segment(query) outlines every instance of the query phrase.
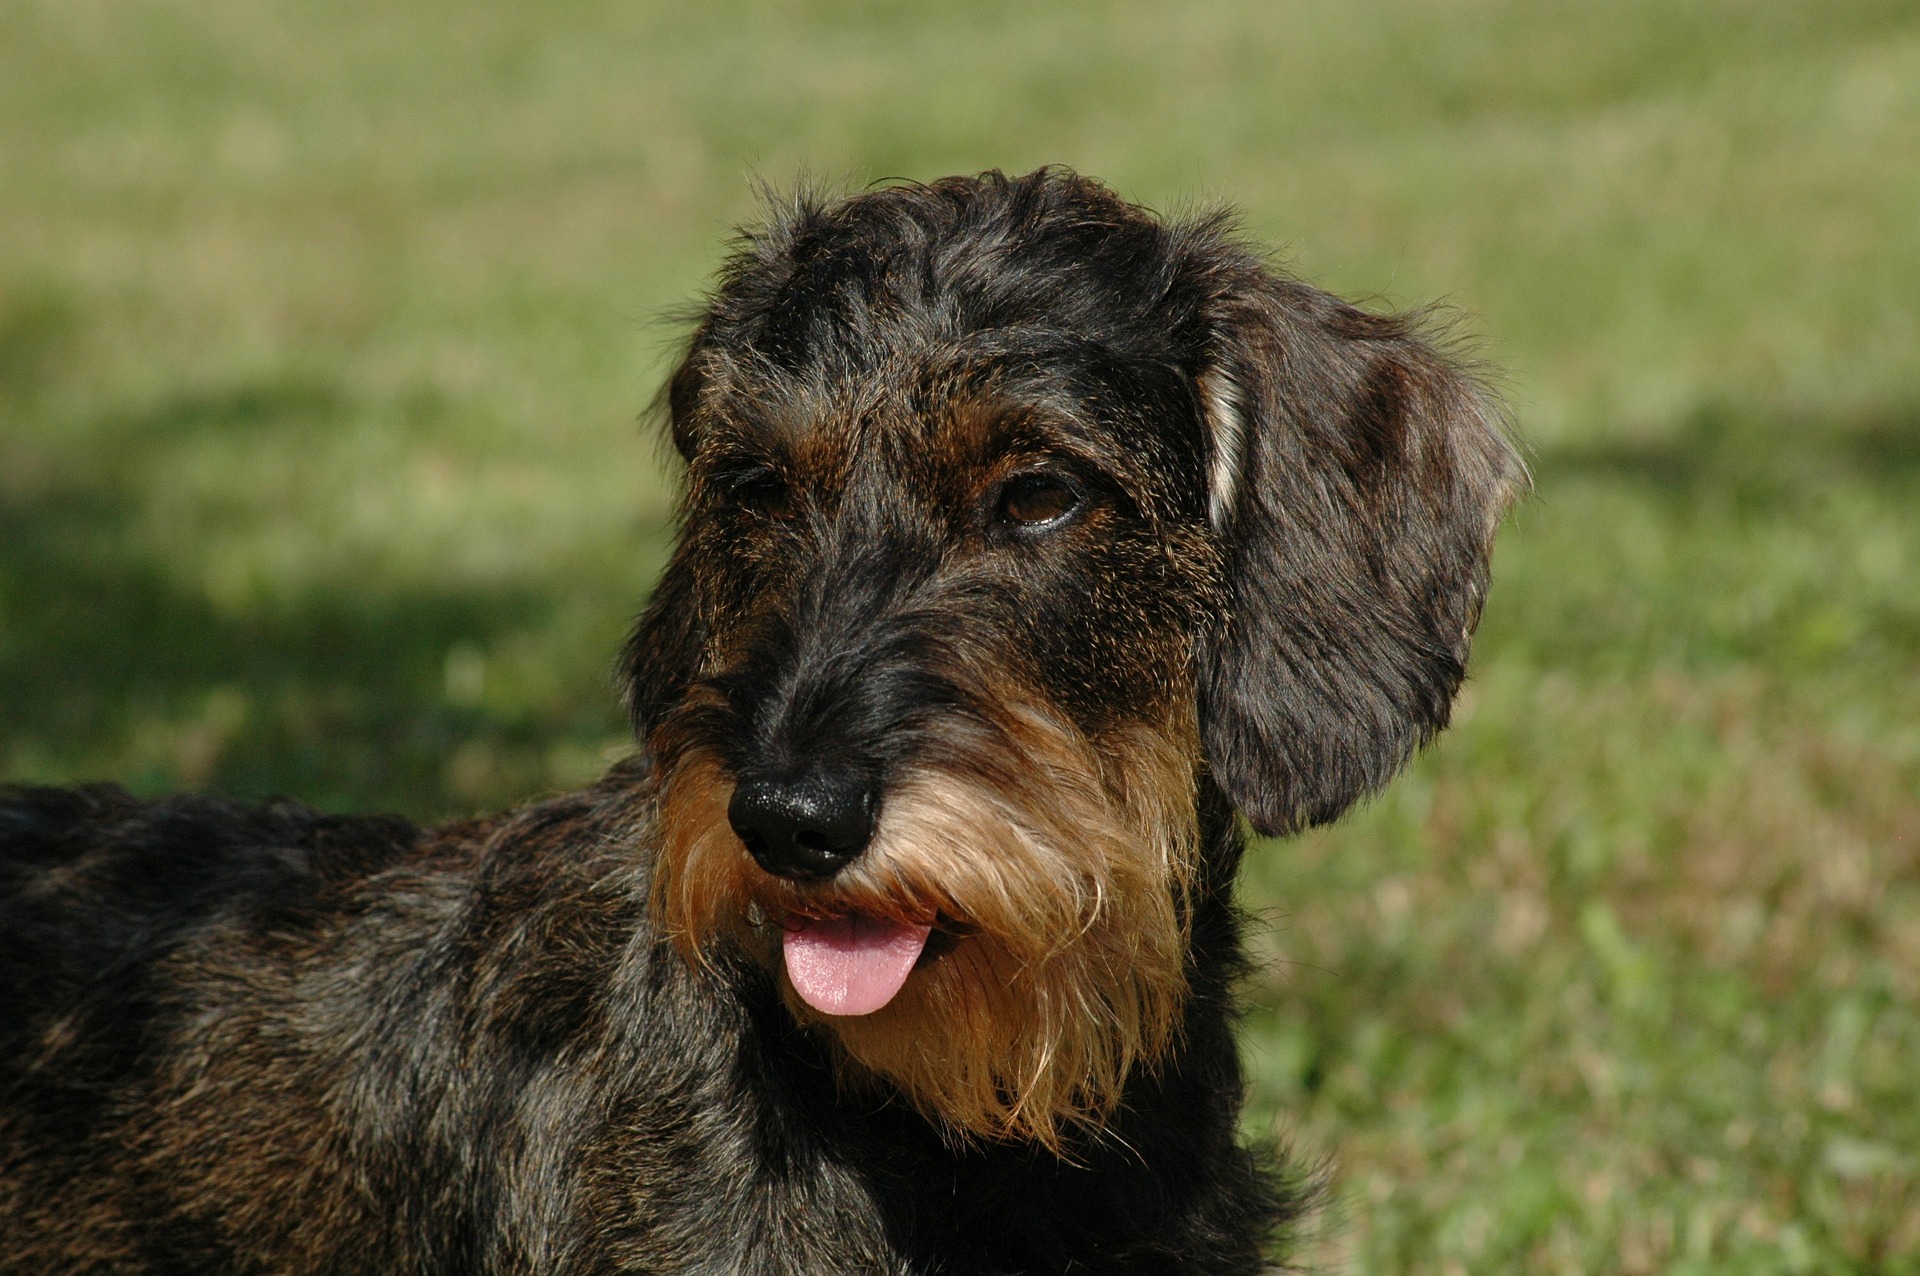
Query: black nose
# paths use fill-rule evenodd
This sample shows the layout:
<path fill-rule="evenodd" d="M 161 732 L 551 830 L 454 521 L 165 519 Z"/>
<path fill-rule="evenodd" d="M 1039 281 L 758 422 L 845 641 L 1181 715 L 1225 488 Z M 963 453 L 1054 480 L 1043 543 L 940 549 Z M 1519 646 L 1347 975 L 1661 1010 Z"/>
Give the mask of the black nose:
<path fill-rule="evenodd" d="M 822 879 L 833 876 L 863 852 L 872 835 L 876 802 L 872 788 L 862 780 L 812 772 L 799 776 L 743 777 L 729 802 L 728 817 L 733 828 L 759 865 L 771 874 L 792 879 Z"/>

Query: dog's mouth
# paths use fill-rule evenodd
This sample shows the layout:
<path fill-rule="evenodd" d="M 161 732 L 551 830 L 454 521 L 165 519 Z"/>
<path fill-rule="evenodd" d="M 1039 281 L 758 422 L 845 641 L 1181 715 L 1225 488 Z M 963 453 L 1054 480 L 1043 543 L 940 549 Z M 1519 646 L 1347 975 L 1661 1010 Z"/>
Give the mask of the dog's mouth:
<path fill-rule="evenodd" d="M 816 1012 L 832 1016 L 857 1016 L 875 1013 L 893 1000 L 921 960 L 951 946 L 951 936 L 935 930 L 934 924 L 853 912 L 821 917 L 793 914 L 783 924 L 783 958 L 788 979 L 798 997 Z"/>

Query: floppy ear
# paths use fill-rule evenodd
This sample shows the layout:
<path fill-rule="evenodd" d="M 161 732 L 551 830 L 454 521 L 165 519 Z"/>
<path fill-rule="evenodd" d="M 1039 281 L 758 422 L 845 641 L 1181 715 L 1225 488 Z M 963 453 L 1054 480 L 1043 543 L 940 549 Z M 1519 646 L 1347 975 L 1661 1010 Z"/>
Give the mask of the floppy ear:
<path fill-rule="evenodd" d="M 706 635 L 699 618 L 691 555 L 683 526 L 675 541 L 673 552 L 624 648 L 619 669 L 619 680 L 633 729 L 643 745 L 653 727 L 684 694 L 699 665 Z M 688 351 L 662 388 L 652 410 L 666 419 L 666 436 L 682 460 L 690 460 L 697 445 L 693 421 L 706 378 L 701 346 L 707 325 L 703 322 L 690 341 Z"/>
<path fill-rule="evenodd" d="M 1201 641 L 1197 668 L 1205 748 L 1214 780 L 1257 831 L 1272 835 L 1326 822 L 1387 781 L 1447 721 L 1486 588 L 1491 544 L 1500 515 L 1527 482 L 1524 467 L 1506 438 L 1498 406 L 1469 375 L 1420 338 L 1411 319 L 1370 315 L 1317 290 L 1254 268 L 1213 305 L 1214 354 L 1200 382 L 1211 442 L 1210 513 L 1227 555 L 1228 612 L 1219 630 Z"/>
<path fill-rule="evenodd" d="M 703 627 L 699 622 L 694 578 L 688 563 L 689 553 L 684 540 L 680 539 L 624 649 L 620 667 L 620 682 L 632 726 L 643 746 L 653 728 L 684 695 L 700 663 L 704 641 Z"/>

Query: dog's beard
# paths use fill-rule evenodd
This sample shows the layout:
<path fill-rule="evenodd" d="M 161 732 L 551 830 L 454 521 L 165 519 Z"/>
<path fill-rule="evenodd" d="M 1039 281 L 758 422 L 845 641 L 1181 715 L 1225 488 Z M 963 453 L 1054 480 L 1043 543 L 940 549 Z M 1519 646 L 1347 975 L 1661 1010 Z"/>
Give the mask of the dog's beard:
<path fill-rule="evenodd" d="M 662 846 L 651 899 L 657 920 L 683 954 L 699 963 L 719 944 L 734 943 L 777 974 L 786 1004 L 797 1020 L 823 1027 L 842 1057 L 841 1076 L 856 1085 L 884 1079 L 955 1138 L 1027 1138 L 1055 1148 L 1069 1128 L 1098 1128 L 1114 1108 L 1132 1071 L 1159 1061 L 1172 1042 L 1185 994 L 1189 884 L 1197 851 L 1191 715 L 1169 729 L 1132 728 L 1096 747 L 1078 732 L 1033 706 L 1002 707 L 996 729 L 955 745 L 891 781 L 873 840 L 859 859 L 826 884 L 793 883 L 765 874 L 753 863 L 725 818 L 733 782 L 710 753 L 694 747 L 671 761 L 661 791 Z M 818 971 L 793 972 L 794 931 L 823 926 L 874 950 L 839 955 L 847 979 L 880 1005 L 863 1014 L 827 1014 Z M 932 939 L 896 992 L 861 983 L 898 974 L 883 969 L 924 926 Z"/>

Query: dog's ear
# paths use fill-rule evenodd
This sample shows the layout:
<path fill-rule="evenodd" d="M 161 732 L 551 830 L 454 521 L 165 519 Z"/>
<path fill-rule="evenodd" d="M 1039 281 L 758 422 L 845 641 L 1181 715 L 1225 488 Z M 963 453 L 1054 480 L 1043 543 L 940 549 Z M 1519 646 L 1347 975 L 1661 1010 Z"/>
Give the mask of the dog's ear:
<path fill-rule="evenodd" d="M 643 745 L 653 727 L 684 694 L 698 668 L 704 644 L 690 554 L 683 529 L 622 654 L 618 677 L 633 729 Z M 706 378 L 702 349 L 707 325 L 703 322 L 693 335 L 688 350 L 657 396 L 650 414 L 664 420 L 664 434 L 682 461 L 691 461 L 697 446 L 695 418 Z"/>
<path fill-rule="evenodd" d="M 709 381 L 708 356 L 706 349 L 710 320 L 703 319 L 694 330 L 679 364 L 660 389 L 649 414 L 665 420 L 667 439 L 683 461 L 691 461 L 698 444 L 696 421 L 701 399 Z"/>
<path fill-rule="evenodd" d="M 1228 608 L 1218 629 L 1200 641 L 1197 670 L 1206 754 L 1215 781 L 1258 832 L 1274 835 L 1328 821 L 1389 779 L 1447 720 L 1482 604 L 1493 537 L 1501 514 L 1526 482 L 1525 469 L 1506 437 L 1499 408 L 1472 376 L 1419 336 L 1416 320 L 1368 314 L 1317 290 L 1252 267 L 1212 305 L 1212 356 L 1200 385 L 1211 445 L 1210 515 L 1226 553 Z"/>
<path fill-rule="evenodd" d="M 683 538 L 678 543 L 625 647 L 619 671 L 623 694 L 635 734 L 643 744 L 671 707 L 683 697 L 700 665 L 704 643 L 688 550 Z"/>

